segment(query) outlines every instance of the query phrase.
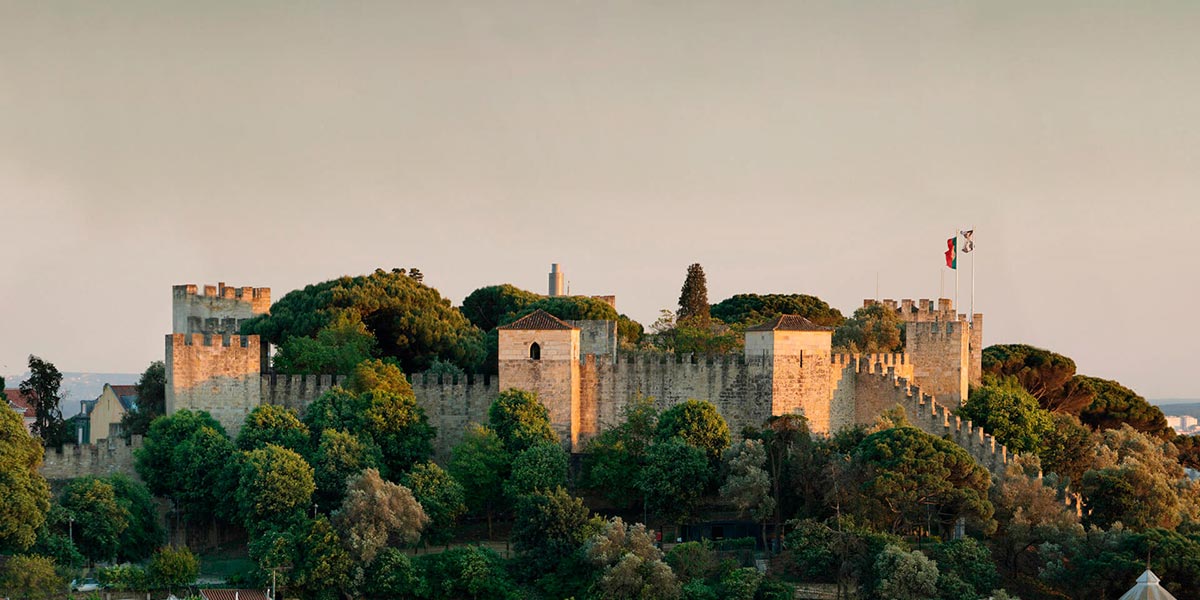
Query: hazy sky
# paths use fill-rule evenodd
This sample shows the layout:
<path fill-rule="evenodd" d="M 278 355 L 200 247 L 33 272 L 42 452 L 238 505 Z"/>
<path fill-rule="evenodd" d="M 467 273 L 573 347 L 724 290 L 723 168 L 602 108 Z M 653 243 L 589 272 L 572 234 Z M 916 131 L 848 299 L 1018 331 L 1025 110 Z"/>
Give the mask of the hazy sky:
<path fill-rule="evenodd" d="M 876 291 L 890 298 L 937 296 L 945 239 L 958 227 L 976 228 L 976 308 L 986 314 L 985 342 L 1028 342 L 1075 357 L 1081 372 L 1120 380 L 1150 398 L 1199 397 L 1196 229 L 1200 216 L 1200 2 L 459 2 L 0 2 L 0 373 L 19 373 L 31 352 L 73 371 L 139 371 L 162 354 L 170 323 L 170 285 L 182 283 L 270 286 L 276 298 L 307 283 L 383 268 L 417 266 L 455 304 L 477 286 L 507 282 L 543 293 L 550 262 L 562 262 L 574 293 L 617 295 L 619 309 L 646 324 L 675 303 L 688 263 L 702 262 L 713 302 L 739 292 L 800 292 L 818 295 L 848 314 Z M 962 271 L 962 305 L 969 298 L 968 270 Z"/>

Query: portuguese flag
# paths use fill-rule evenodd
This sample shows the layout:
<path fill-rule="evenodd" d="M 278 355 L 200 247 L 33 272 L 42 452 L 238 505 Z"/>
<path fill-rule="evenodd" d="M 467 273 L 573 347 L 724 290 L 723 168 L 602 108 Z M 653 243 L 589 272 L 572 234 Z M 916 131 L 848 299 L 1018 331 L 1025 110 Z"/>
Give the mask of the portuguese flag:
<path fill-rule="evenodd" d="M 947 249 L 945 253 L 946 267 L 956 270 L 957 260 L 957 256 L 956 245 L 957 237 L 952 237 L 947 240 Z"/>

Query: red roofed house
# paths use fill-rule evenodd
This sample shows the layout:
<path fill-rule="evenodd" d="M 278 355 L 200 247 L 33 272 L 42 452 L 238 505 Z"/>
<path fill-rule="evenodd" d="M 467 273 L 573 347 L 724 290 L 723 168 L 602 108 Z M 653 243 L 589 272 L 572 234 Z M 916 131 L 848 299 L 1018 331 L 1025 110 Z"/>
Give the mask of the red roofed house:
<path fill-rule="evenodd" d="M 36 417 L 35 409 L 21 393 L 16 387 L 3 390 L 6 401 L 10 408 L 22 414 L 26 429 L 31 432 L 32 425 L 35 421 Z"/>
<path fill-rule="evenodd" d="M 263 590 L 243 589 L 199 589 L 201 598 L 205 600 L 269 600 L 267 595 Z"/>

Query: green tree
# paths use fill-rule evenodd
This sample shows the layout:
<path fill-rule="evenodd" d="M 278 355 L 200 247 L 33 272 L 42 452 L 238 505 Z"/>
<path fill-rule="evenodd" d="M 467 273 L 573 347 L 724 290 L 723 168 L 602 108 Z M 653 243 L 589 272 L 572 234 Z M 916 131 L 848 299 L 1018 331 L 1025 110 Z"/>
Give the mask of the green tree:
<path fill-rule="evenodd" d="M 702 449 L 690 445 L 679 438 L 673 437 L 656 443 L 648 450 L 646 466 L 637 474 L 636 483 L 649 509 L 659 516 L 674 523 L 681 523 L 693 514 L 699 499 L 709 483 L 711 475 L 709 463 Z"/>
<path fill-rule="evenodd" d="M 122 428 L 127 435 L 144 435 L 148 432 L 150 424 L 154 419 L 165 414 L 165 389 L 166 379 L 165 366 L 162 361 L 153 361 L 140 376 L 136 385 L 137 401 L 136 407 L 122 416 Z"/>
<path fill-rule="evenodd" d="M 1071 414 L 1077 414 L 1091 403 L 1093 395 L 1076 375 L 1076 364 L 1068 357 L 1044 349 L 1022 344 L 988 346 L 982 352 L 982 371 L 990 379 L 1011 379 L 1031 394 L 1047 411 Z"/>
<path fill-rule="evenodd" d="M 50 509 L 50 489 L 38 468 L 42 465 L 43 451 L 41 444 L 26 431 L 22 417 L 15 410 L 0 410 L 0 498 L 5 499 L 0 504 L 0 551 L 22 551 L 33 545 Z"/>
<path fill-rule="evenodd" d="M 1044 440 L 1050 433 L 1054 425 L 1050 413 L 1041 409 L 1036 399 L 1021 388 L 985 385 L 971 390 L 968 401 L 955 412 L 984 429 L 1012 452 L 1040 454 L 1045 450 L 1046 445 Z"/>
<path fill-rule="evenodd" d="M 501 325 L 514 320 L 513 316 L 522 313 L 530 305 L 540 300 L 542 296 L 516 287 L 510 284 L 504 284 L 483 287 L 475 290 L 462 301 L 461 311 L 472 324 L 483 331 L 490 331 Z"/>
<path fill-rule="evenodd" d="M 198 468 L 189 468 L 187 475 L 211 466 L 211 460 L 196 460 L 177 450 L 196 433 L 204 429 L 209 429 L 224 437 L 224 428 L 206 412 L 193 412 L 182 408 L 169 416 L 153 421 L 140 449 L 135 452 L 135 467 L 142 480 L 146 482 L 152 493 L 179 501 L 181 497 L 192 495 L 193 487 L 185 475 L 178 472 L 176 467 L 190 464 Z M 218 466 L 228 463 L 228 456 L 221 456 Z M 232 453 L 232 444 L 228 449 Z"/>
<path fill-rule="evenodd" d="M 373 561 L 380 550 L 389 545 L 412 545 L 420 539 L 421 532 L 429 522 L 428 516 L 408 488 L 382 479 L 376 469 L 367 469 L 347 483 L 347 491 L 342 506 L 332 514 L 332 522 L 339 532 L 352 558 L 362 564 L 367 565 Z"/>
<path fill-rule="evenodd" d="M 60 568 L 69 569 L 78 569 L 84 566 L 86 559 L 78 550 L 71 538 L 72 517 L 70 513 L 60 505 L 55 502 L 47 513 L 45 521 L 38 531 L 36 543 L 28 550 L 29 554 L 44 556 L 53 560 Z"/>
<path fill-rule="evenodd" d="M 383 466 L 389 475 L 403 473 L 417 463 L 427 460 L 432 454 L 432 441 L 437 431 L 430 425 L 423 409 L 418 404 L 410 386 L 397 368 L 377 361 L 369 361 L 359 365 L 349 383 L 351 389 L 335 388 L 319 397 L 306 411 L 304 422 L 313 434 L 319 436 L 325 429 L 337 429 L 356 435 L 362 443 L 378 446 L 383 459 Z"/>
<path fill-rule="evenodd" d="M 282 529 L 301 520 L 312 505 L 312 497 L 315 487 L 312 468 L 301 456 L 290 450 L 272 444 L 262 448 L 244 453 L 239 482 L 236 494 L 236 502 L 241 519 L 248 531 L 258 533 L 268 529 Z"/>
<path fill-rule="evenodd" d="M 643 499 L 636 482 L 654 438 L 658 417 L 658 413 L 651 398 L 636 397 L 623 408 L 623 417 L 617 425 L 603 431 L 587 443 L 583 459 L 583 477 L 585 486 L 598 492 L 619 507 L 631 507 Z"/>
<path fill-rule="evenodd" d="M 881 304 L 872 304 L 857 309 L 852 316 L 834 330 L 832 341 L 833 348 L 846 352 L 855 353 L 889 353 L 902 351 L 904 344 L 904 323 L 895 311 Z"/>
<path fill-rule="evenodd" d="M 315 503 L 324 511 L 331 511 L 340 505 L 344 497 L 346 482 L 348 478 L 368 468 L 381 468 L 382 456 L 378 448 L 371 443 L 365 443 L 356 436 L 341 430 L 333 429 L 325 429 L 321 434 L 320 441 L 312 457 L 311 464 L 314 470 L 314 482 L 316 486 Z"/>
<path fill-rule="evenodd" d="M 422 535 L 422 542 L 428 544 L 449 543 L 453 538 L 453 529 L 459 518 L 467 511 L 464 487 L 447 472 L 433 462 L 418 463 L 403 479 L 402 483 L 411 490 L 413 495 L 423 508 L 431 521 Z"/>
<path fill-rule="evenodd" d="M 46 447 L 60 447 L 69 438 L 59 406 L 62 399 L 60 388 L 62 378 L 61 374 L 53 364 L 31 354 L 28 360 L 30 376 L 18 386 L 20 391 L 26 402 L 35 409 L 35 420 L 31 429 L 33 434 L 41 439 Z"/>
<path fill-rule="evenodd" d="M 549 491 L 567 485 L 568 455 L 559 444 L 547 441 L 542 441 L 531 446 L 515 456 L 511 464 L 511 473 L 504 486 L 510 498 L 516 499 L 523 495 L 540 491 Z"/>
<path fill-rule="evenodd" d="M 118 538 L 118 560 L 129 561 L 140 561 L 151 555 L 162 543 L 165 533 L 159 522 L 158 511 L 146 486 L 122 474 L 114 474 L 104 479 L 111 486 L 117 503 L 125 514 L 128 525 Z"/>
<path fill-rule="evenodd" d="M 950 441 L 932 436 L 912 427 L 895 427 L 872 434 L 863 439 L 854 451 L 851 477 L 860 484 L 852 501 L 859 504 L 859 512 L 883 531 L 898 532 L 908 528 L 932 524 L 947 532 L 960 517 L 974 520 L 989 528 L 994 510 L 987 495 L 991 482 L 990 475 L 962 448 Z"/>
<path fill-rule="evenodd" d="M 421 372 L 437 359 L 452 362 L 471 372 L 483 357 L 482 332 L 436 291 L 401 270 L 386 271 L 379 269 L 367 276 L 345 277 L 312 285 L 289 293 L 273 305 L 269 314 L 249 320 L 242 327 L 243 334 L 258 334 L 277 346 L 294 337 L 314 337 L 340 313 L 355 315 L 375 337 L 381 357 L 394 357 L 406 372 Z"/>
<path fill-rule="evenodd" d="M 194 582 L 199 574 L 199 560 L 188 548 L 167 546 L 154 553 L 147 568 L 147 575 L 151 585 L 157 588 L 170 590 L 188 586 Z"/>
<path fill-rule="evenodd" d="M 302 456 L 309 454 L 310 433 L 307 427 L 299 419 L 294 410 L 279 405 L 261 404 L 247 414 L 237 439 L 237 447 L 244 451 L 259 449 L 271 444 L 292 450 Z"/>
<path fill-rule="evenodd" d="M 766 524 L 774 514 L 776 506 L 772 493 L 772 487 L 769 475 L 766 469 L 767 457 L 763 442 L 757 440 L 747 439 L 734 447 L 728 458 L 728 476 L 720 491 L 722 498 L 732 502 L 742 514 L 747 514 L 762 525 L 763 540 L 767 539 Z"/>
<path fill-rule="evenodd" d="M 597 597 L 609 599 L 672 599 L 680 597 L 680 585 L 675 573 L 663 559 L 662 552 L 656 547 L 653 535 L 644 524 L 627 525 L 618 517 L 604 523 L 601 530 L 585 542 L 584 553 L 595 568 L 602 569 L 602 573 L 593 586 L 593 592 Z"/>
<path fill-rule="evenodd" d="M 986 546 L 971 537 L 964 537 L 937 545 L 930 554 L 935 561 L 938 569 L 937 587 L 940 597 L 944 600 L 976 600 L 990 596 L 991 591 L 1000 584 L 1000 578 L 990 552 Z"/>
<path fill-rule="evenodd" d="M 443 552 L 419 556 L 413 561 L 423 576 L 416 594 L 424 600 L 517 600 L 524 597 L 517 589 L 507 571 L 505 561 L 493 550 L 480 546 L 459 547 Z"/>
<path fill-rule="evenodd" d="M 321 514 L 312 520 L 305 520 L 292 528 L 292 537 L 296 542 L 291 576 L 292 584 L 289 589 L 298 592 L 301 598 L 316 600 L 331 600 L 349 597 L 355 564 L 329 520 Z"/>
<path fill-rule="evenodd" d="M 234 491 L 234 483 L 230 478 L 230 469 L 237 469 L 236 452 L 234 445 L 221 430 L 206 424 L 201 426 L 171 450 L 170 482 L 164 492 L 174 499 L 186 520 L 201 521 L 217 516 L 228 518 L 233 516 L 230 499 Z M 151 429 L 152 434 L 157 423 L 175 417 L 173 416 L 157 420 Z"/>
<path fill-rule="evenodd" d="M 396 548 L 383 548 L 366 571 L 362 593 L 369 600 L 407 600 L 416 598 L 415 593 L 424 583 L 409 557 Z"/>
<path fill-rule="evenodd" d="M 685 402 L 668 408 L 658 418 L 656 434 L 658 440 L 665 440 L 676 436 L 691 446 L 702 449 L 710 461 L 715 465 L 720 459 L 722 453 L 730 444 L 730 433 L 726 422 L 714 405 L 708 401 L 690 399 Z"/>
<path fill-rule="evenodd" d="M 1043 448 L 1039 455 L 1043 470 L 1047 473 L 1056 473 L 1065 485 L 1076 486 L 1082 481 L 1083 473 L 1090 468 L 1096 442 L 1093 432 L 1082 424 L 1076 416 L 1055 412 L 1052 416 L 1052 427 L 1042 435 Z"/>
<path fill-rule="evenodd" d="M 755 325 L 785 314 L 800 315 L 818 325 L 836 328 L 844 322 L 845 318 L 839 310 L 831 307 L 818 297 L 802 294 L 737 294 L 712 306 L 711 315 L 727 324 Z"/>
<path fill-rule="evenodd" d="M 108 561 L 116 558 L 121 537 L 129 525 L 129 513 L 117 502 L 115 490 L 112 485 L 105 481 L 94 477 L 86 477 L 73 480 L 65 487 L 59 502 L 74 519 L 76 543 L 83 555 L 93 561 Z"/>
<path fill-rule="evenodd" d="M 490 428 L 499 436 L 508 452 L 514 456 L 535 444 L 545 441 L 559 443 L 558 437 L 550 425 L 548 410 L 536 397 L 533 392 L 515 389 L 510 389 L 502 392 L 489 408 L 488 415 Z"/>
<path fill-rule="evenodd" d="M 884 600 L 925 600 L 935 597 L 937 590 L 936 585 L 939 574 L 937 564 L 919 552 L 909 552 L 896 545 L 888 545 L 878 557 L 876 568 L 880 575 L 880 581 L 876 592 L 878 597 Z"/>
<path fill-rule="evenodd" d="M 1114 381 L 1091 377 L 1081 377 L 1083 384 L 1093 395 L 1093 401 L 1078 415 L 1083 423 L 1094 428 L 1103 429 L 1115 429 L 1127 424 L 1137 430 L 1160 439 L 1171 439 L 1175 433 L 1167 425 L 1165 417 L 1161 410 L 1148 402 L 1134 391 Z"/>
<path fill-rule="evenodd" d="M 509 466 L 509 457 L 499 436 L 489 428 L 475 424 L 467 431 L 462 441 L 453 449 L 449 469 L 451 474 L 463 487 L 466 504 L 472 512 L 485 514 L 488 522 L 488 537 L 492 539 L 492 525 L 494 512 L 503 506 L 505 495 L 503 486 Z"/>
<path fill-rule="evenodd" d="M 297 336 L 286 338 L 280 346 L 272 361 L 274 368 L 281 373 L 309 373 L 350 374 L 356 365 L 375 356 L 378 352 L 378 344 L 374 335 L 369 331 L 358 313 L 348 310 L 332 312 L 331 320 L 317 331 L 315 337 Z"/>
<path fill-rule="evenodd" d="M 679 299 L 677 317 L 682 320 L 693 316 L 705 321 L 710 317 L 710 308 L 707 295 L 706 278 L 702 266 L 697 262 L 688 267 L 686 278 L 681 290 L 681 294 Z"/>
<path fill-rule="evenodd" d="M 523 496 L 517 501 L 511 537 L 514 550 L 523 564 L 535 566 L 539 572 L 552 565 L 557 565 L 580 548 L 600 527 L 600 521 L 592 517 L 589 510 L 581 499 L 572 496 L 561 487 L 551 491 L 541 491 Z"/>
<path fill-rule="evenodd" d="M 58 598 L 67 585 L 57 574 L 53 560 L 46 557 L 34 555 L 16 555 L 8 558 L 0 567 L 0 589 L 16 598 L 35 600 Z"/>

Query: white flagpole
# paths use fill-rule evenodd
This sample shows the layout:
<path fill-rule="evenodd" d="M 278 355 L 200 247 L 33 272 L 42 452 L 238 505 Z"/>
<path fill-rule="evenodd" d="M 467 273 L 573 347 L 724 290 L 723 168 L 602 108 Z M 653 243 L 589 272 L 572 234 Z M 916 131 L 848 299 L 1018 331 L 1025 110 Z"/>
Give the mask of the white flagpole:
<path fill-rule="evenodd" d="M 954 308 L 955 314 L 959 309 L 959 271 L 957 268 L 957 258 L 959 253 L 958 248 L 958 232 L 956 231 L 953 237 L 954 245 L 953 263 L 955 272 L 955 289 Z"/>
<path fill-rule="evenodd" d="M 970 311 L 968 318 L 970 322 L 973 326 L 975 313 L 974 309 L 975 289 L 975 273 L 974 264 L 976 260 L 975 249 L 972 249 L 971 268 L 971 288 Z M 972 230 L 971 228 L 973 238 L 973 227 Z"/>

